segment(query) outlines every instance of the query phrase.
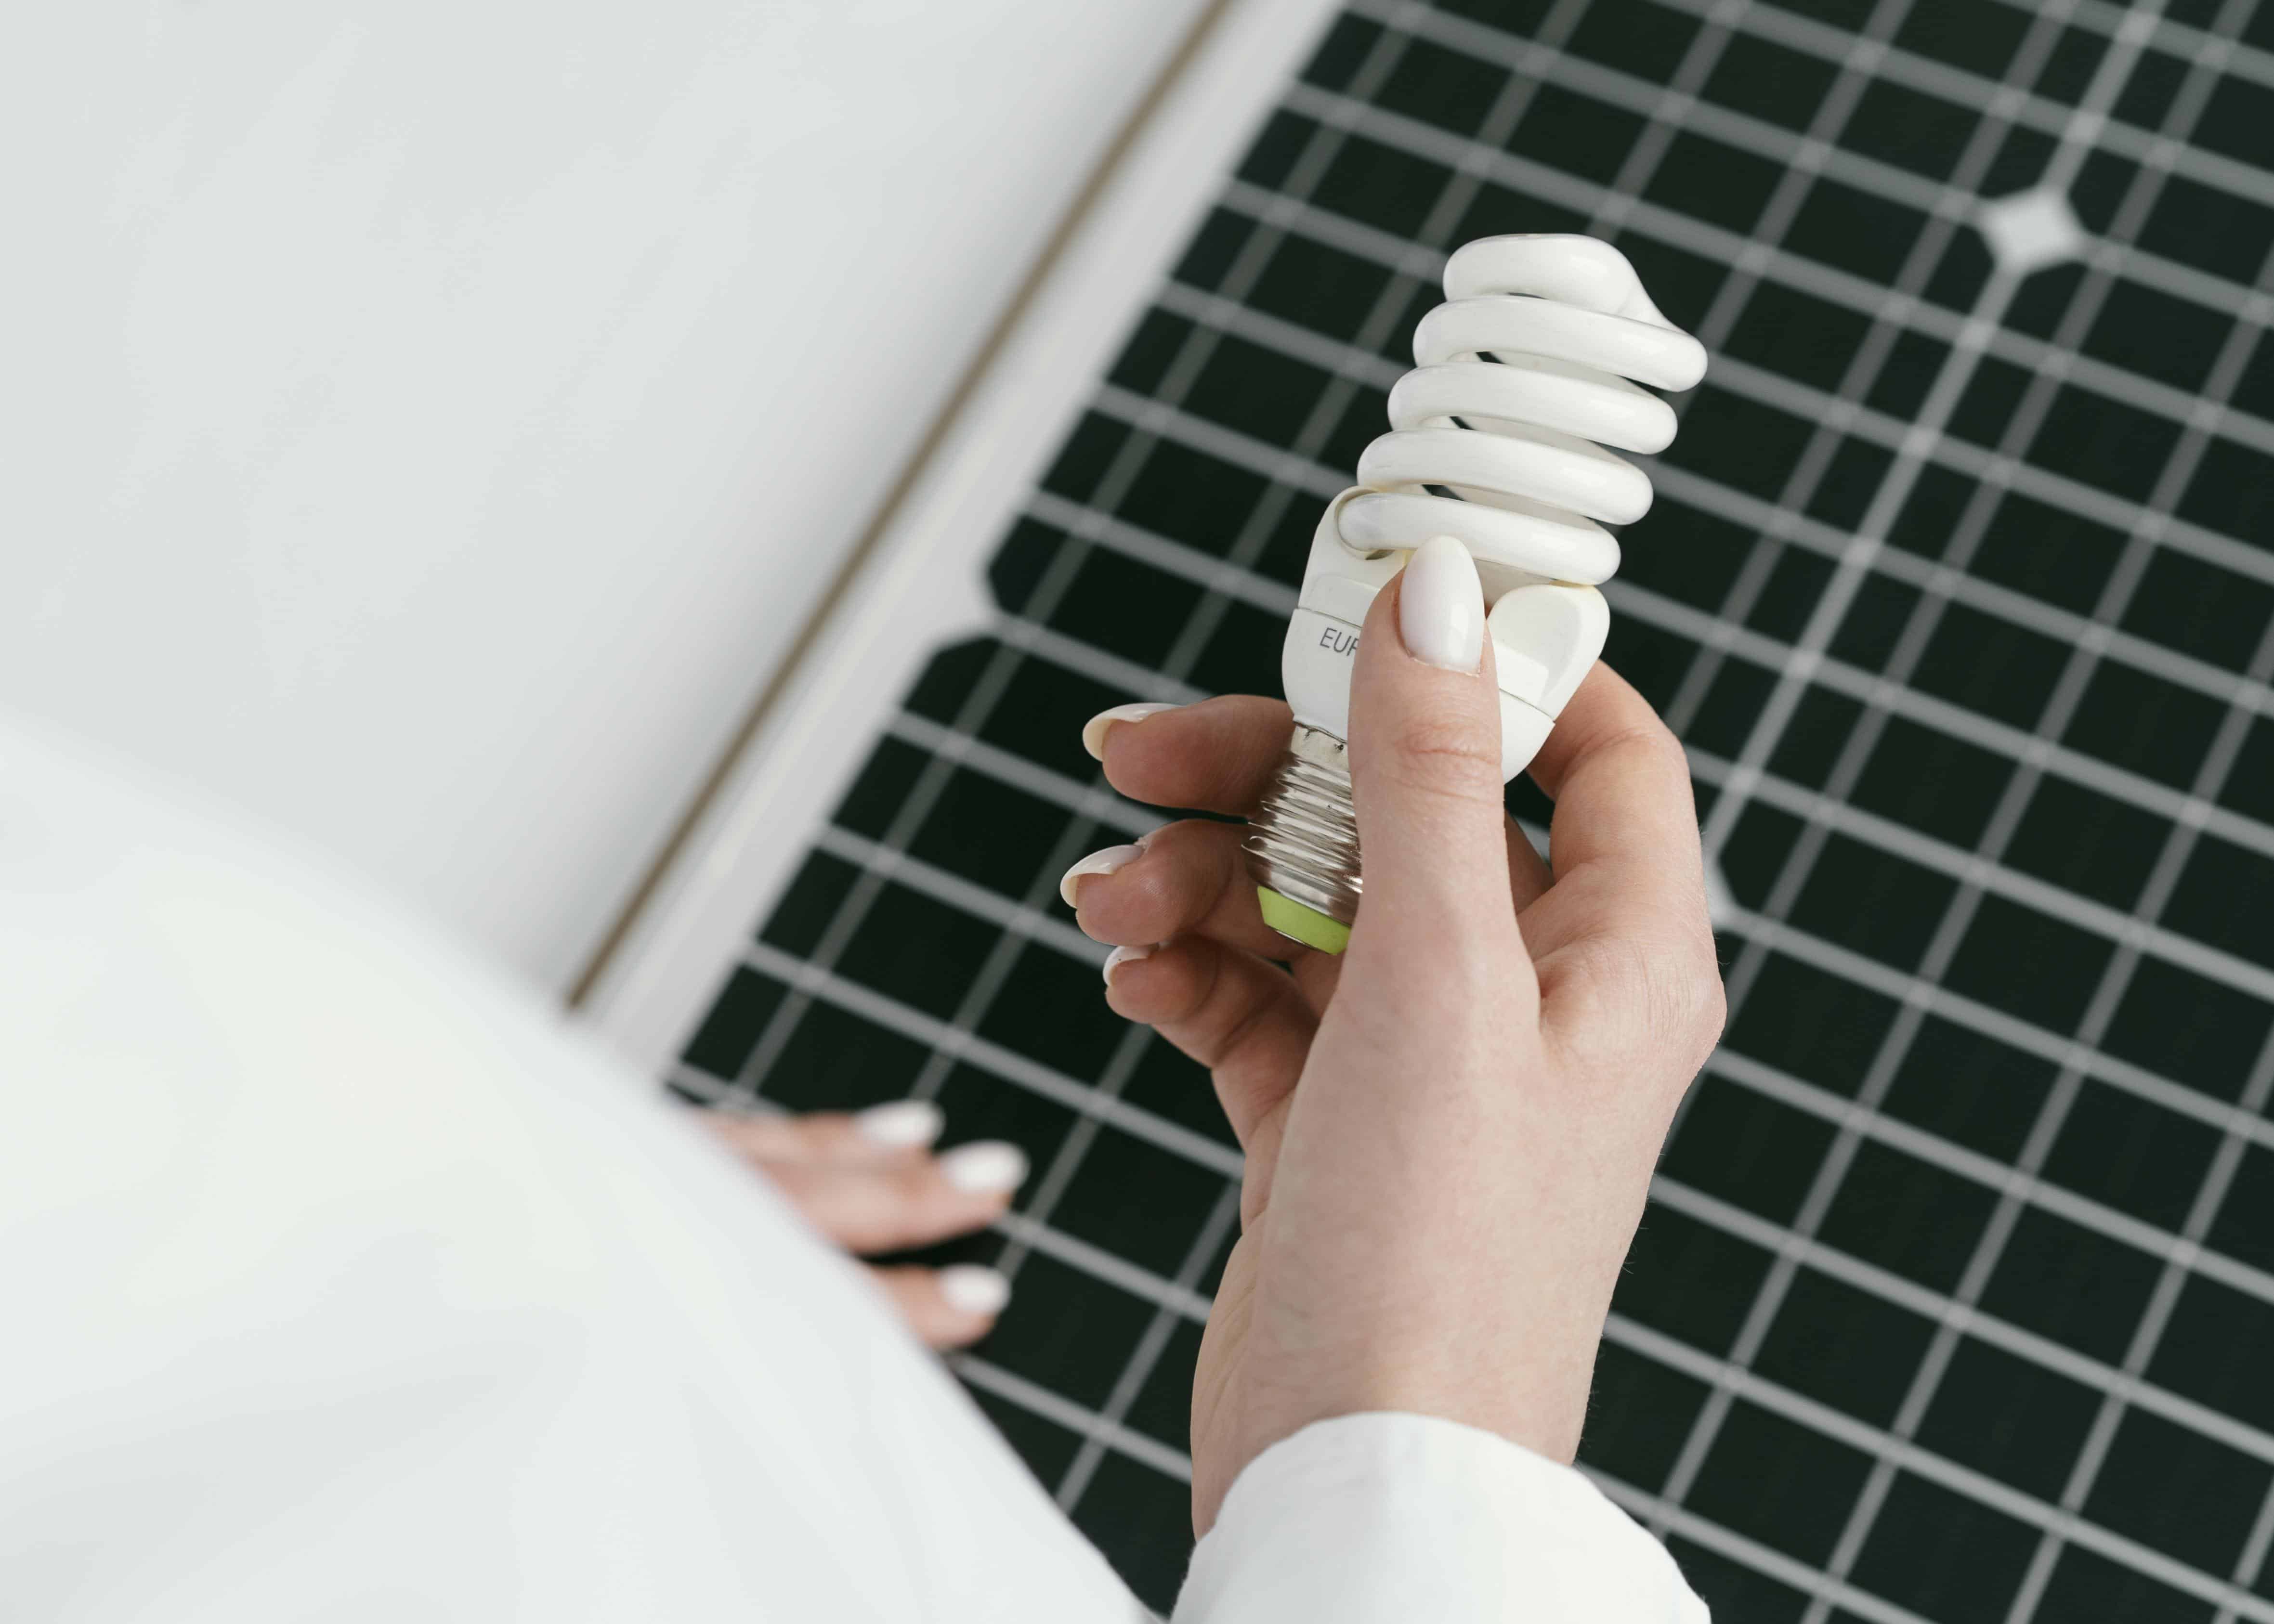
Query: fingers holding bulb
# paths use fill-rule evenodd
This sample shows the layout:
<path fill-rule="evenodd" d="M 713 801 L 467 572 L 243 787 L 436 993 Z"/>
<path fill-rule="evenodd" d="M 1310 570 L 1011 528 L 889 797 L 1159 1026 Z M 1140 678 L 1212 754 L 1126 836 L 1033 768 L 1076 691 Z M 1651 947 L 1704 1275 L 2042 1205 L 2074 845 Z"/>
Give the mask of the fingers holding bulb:
<path fill-rule="evenodd" d="M 1314 1011 L 1289 974 L 1253 953 L 1200 936 L 1186 936 L 1114 965 L 1105 991 L 1110 1006 L 1124 1018 L 1151 1026 L 1171 1045 L 1212 1072 L 1219 1098 L 1237 1137 L 1252 1155 L 1278 1108 L 1294 1087 L 1318 1025 Z"/>
<path fill-rule="evenodd" d="M 1192 820 L 1167 825 L 1146 837 L 1141 847 L 1113 847 L 1083 859 L 1069 869 L 1062 888 L 1085 934 L 1102 943 L 1128 946 L 1155 944 L 1196 933 L 1260 955 L 1283 959 L 1306 951 L 1263 924 L 1240 843 L 1246 831 L 1238 825 Z"/>
<path fill-rule="evenodd" d="M 1148 804 L 1238 816 L 1250 811 L 1261 798 L 1286 748 L 1292 715 L 1284 702 L 1249 695 L 1229 695 L 1148 715 L 1139 725 L 1130 726 L 1118 718 L 1120 708 L 1103 713 L 1084 730 L 1085 740 L 1103 722 L 1097 748 L 1110 784 L 1123 794 Z"/>

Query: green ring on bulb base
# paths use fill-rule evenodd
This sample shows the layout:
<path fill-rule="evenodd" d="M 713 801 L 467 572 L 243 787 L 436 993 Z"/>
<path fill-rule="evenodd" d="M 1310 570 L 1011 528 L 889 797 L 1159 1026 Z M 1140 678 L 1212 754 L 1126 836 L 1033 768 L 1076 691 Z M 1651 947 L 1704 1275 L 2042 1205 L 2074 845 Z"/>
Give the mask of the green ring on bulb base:
<path fill-rule="evenodd" d="M 1277 933 L 1323 952 L 1338 955 L 1344 952 L 1349 942 L 1351 927 L 1324 914 L 1293 900 L 1268 887 L 1258 886 L 1257 897 L 1264 922 Z"/>

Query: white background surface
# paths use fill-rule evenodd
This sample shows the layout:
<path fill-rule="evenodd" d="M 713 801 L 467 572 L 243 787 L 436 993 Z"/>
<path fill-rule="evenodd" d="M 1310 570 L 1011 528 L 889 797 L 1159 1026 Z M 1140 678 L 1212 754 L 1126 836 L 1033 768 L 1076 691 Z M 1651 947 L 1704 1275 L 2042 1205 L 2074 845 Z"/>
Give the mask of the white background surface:
<path fill-rule="evenodd" d="M 0 277 L 0 698 L 196 781 L 378 876 L 546 983 L 564 985 L 620 905 L 1102 147 L 1197 10 L 1196 0 L 799 0 L 794 4 L 394 4 L 343 21 L 337 8 L 172 0 L 35 8 L 0 49 L 0 188 L 11 215 Z"/>

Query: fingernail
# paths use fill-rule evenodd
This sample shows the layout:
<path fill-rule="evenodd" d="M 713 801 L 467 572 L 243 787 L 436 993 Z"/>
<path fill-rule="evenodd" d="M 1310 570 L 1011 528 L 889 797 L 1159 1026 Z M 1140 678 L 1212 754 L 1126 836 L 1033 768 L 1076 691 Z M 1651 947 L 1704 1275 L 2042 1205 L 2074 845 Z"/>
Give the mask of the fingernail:
<path fill-rule="evenodd" d="M 854 1122 L 862 1138 L 883 1148 L 907 1148 L 929 1146 L 937 1139 L 944 1127 L 944 1116 L 938 1107 L 927 1101 L 905 1100 L 876 1106 L 857 1113 Z"/>
<path fill-rule="evenodd" d="M 1070 867 L 1062 876 L 1059 886 L 1060 895 L 1069 907 L 1078 906 L 1076 883 L 1081 877 L 1092 875 L 1111 876 L 1143 853 L 1146 847 L 1140 844 L 1127 844 L 1105 848 L 1084 857 Z"/>
<path fill-rule="evenodd" d="M 1118 722 L 1136 723 L 1156 714 L 1182 708 L 1177 704 L 1163 703 L 1135 703 L 1113 707 L 1099 713 L 1083 726 L 1081 741 L 1086 750 L 1094 759 L 1102 761 L 1106 735 L 1111 726 Z"/>
<path fill-rule="evenodd" d="M 938 1161 L 943 1173 L 953 1187 L 967 1193 L 1002 1193 L 1016 1189 L 1026 1177 L 1028 1164 L 1025 1154 L 1015 1145 L 1003 1141 L 982 1141 L 961 1146 L 943 1154 Z"/>
<path fill-rule="evenodd" d="M 1414 552 L 1403 574 L 1399 610 L 1400 633 L 1408 652 L 1419 660 L 1441 668 L 1473 673 L 1480 661 L 1485 620 L 1481 585 L 1474 561 L 1465 547 L 1450 537 L 1442 536 L 1429 539 Z"/>
<path fill-rule="evenodd" d="M 1007 1304 L 1012 1291 L 1009 1281 L 998 1271 L 983 1266 L 964 1264 L 947 1267 L 937 1274 L 937 1288 L 941 1297 L 950 1307 L 962 1312 L 985 1316 L 997 1315 Z"/>
<path fill-rule="evenodd" d="M 1111 986 L 1115 971 L 1123 964 L 1141 960 L 1152 955 L 1156 950 L 1156 945 L 1126 945 L 1115 947 L 1103 961 L 1103 979 L 1107 986 Z"/>

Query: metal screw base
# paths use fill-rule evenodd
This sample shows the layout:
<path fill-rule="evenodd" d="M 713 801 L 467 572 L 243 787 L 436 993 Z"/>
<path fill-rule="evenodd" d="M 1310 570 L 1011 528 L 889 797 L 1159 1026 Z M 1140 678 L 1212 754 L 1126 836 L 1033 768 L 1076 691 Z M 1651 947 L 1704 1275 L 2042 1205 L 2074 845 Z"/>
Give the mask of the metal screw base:
<path fill-rule="evenodd" d="M 1360 860 L 1345 747 L 1328 733 L 1299 724 L 1254 815 L 1243 846 L 1255 883 L 1345 925 L 1354 921 L 1362 890 Z"/>

